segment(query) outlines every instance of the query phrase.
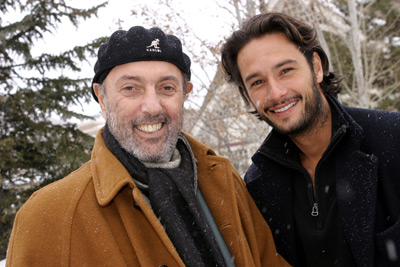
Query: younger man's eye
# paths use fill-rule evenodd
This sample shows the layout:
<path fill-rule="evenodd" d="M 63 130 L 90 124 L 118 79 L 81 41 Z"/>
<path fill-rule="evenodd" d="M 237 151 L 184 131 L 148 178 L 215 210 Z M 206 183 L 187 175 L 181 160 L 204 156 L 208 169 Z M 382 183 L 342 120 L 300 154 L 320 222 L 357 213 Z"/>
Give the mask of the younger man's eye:
<path fill-rule="evenodd" d="M 282 74 L 285 74 L 292 70 L 292 68 L 286 68 L 282 70 Z"/>
<path fill-rule="evenodd" d="M 264 81 L 260 80 L 257 80 L 250 85 L 255 86 L 260 84 Z"/>

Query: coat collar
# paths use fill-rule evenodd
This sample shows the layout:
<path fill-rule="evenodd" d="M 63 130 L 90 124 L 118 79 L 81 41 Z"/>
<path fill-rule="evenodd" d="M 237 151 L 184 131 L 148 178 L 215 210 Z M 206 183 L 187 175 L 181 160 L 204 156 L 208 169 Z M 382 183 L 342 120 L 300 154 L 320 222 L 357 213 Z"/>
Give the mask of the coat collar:
<path fill-rule="evenodd" d="M 117 194 L 124 186 L 128 185 L 132 188 L 135 188 L 134 182 L 128 172 L 107 147 L 102 136 L 103 129 L 100 129 L 96 136 L 91 158 L 91 167 L 96 195 L 98 203 L 102 206 L 104 206 L 111 202 Z"/>
<path fill-rule="evenodd" d="M 92 151 L 91 160 L 91 167 L 96 196 L 99 205 L 104 206 L 111 202 L 122 188 L 127 185 L 132 188 L 137 188 L 132 178 L 129 173 L 117 158 L 112 153 L 107 147 L 102 136 L 103 128 L 97 133 Z M 186 138 L 185 143 L 191 147 L 194 155 L 194 159 L 203 156 L 214 155 L 216 153 L 206 146 L 197 141 L 189 135 L 183 134 Z"/>

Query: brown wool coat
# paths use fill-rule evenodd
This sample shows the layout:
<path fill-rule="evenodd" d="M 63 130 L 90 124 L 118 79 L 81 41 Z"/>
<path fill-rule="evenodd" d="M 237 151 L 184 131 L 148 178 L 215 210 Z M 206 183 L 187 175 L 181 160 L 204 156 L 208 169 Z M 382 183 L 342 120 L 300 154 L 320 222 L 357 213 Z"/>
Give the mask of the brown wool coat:
<path fill-rule="evenodd" d="M 127 171 L 105 145 L 100 130 L 96 138 L 91 160 L 68 176 L 35 192 L 19 211 L 16 217 L 9 245 L 6 266 L 134 266 L 155 267 L 163 265 L 170 266 L 184 266 L 170 239 Z M 227 159 L 215 155 L 213 151 L 187 135 L 197 161 L 199 185 L 224 239 L 238 266 L 248 267 L 253 266 L 289 266 L 281 256 L 277 254 L 270 230 L 248 193 L 244 183 Z"/>

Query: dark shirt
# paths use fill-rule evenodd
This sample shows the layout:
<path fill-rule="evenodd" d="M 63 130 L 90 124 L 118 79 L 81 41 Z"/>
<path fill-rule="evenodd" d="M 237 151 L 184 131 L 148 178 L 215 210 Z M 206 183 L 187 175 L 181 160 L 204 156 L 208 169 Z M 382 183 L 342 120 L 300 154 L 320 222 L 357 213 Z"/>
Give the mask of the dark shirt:
<path fill-rule="evenodd" d="M 315 189 L 313 187 L 310 175 L 302 166 L 299 158 L 295 159 L 293 163 L 299 171 L 295 171 L 293 175 L 294 197 L 294 214 L 296 225 L 296 234 L 297 242 L 303 251 L 301 260 L 303 266 L 311 267 L 328 266 L 356 266 L 355 261 L 345 237 L 338 213 L 338 204 L 336 190 L 336 179 L 334 155 L 334 148 L 345 134 L 345 128 L 342 128 L 343 125 L 334 108 L 332 108 L 333 127 L 331 142 L 317 166 L 315 173 Z"/>

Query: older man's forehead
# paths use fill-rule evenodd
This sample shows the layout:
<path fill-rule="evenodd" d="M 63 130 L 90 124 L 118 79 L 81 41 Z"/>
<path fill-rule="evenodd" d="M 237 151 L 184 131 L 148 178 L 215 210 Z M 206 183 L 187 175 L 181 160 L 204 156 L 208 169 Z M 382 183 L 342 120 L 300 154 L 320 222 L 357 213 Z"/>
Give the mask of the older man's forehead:
<path fill-rule="evenodd" d="M 145 82 L 151 80 L 152 80 L 158 83 L 166 81 L 170 81 L 178 83 L 180 82 L 180 80 L 176 75 L 166 74 L 167 75 L 157 76 L 159 77 L 151 76 L 150 75 L 150 79 L 147 77 L 140 75 L 123 75 L 116 79 L 115 83 L 117 84 L 120 82 L 132 80 L 133 81 L 141 82 Z"/>
<path fill-rule="evenodd" d="M 183 80 L 183 73 L 178 67 L 171 63 L 162 61 L 140 61 L 138 62 L 134 62 L 128 63 L 114 67 L 110 72 L 108 76 L 112 83 L 117 83 L 129 80 L 141 82 L 147 82 L 151 81 L 154 82 L 167 81 L 167 80 L 179 82 Z"/>

